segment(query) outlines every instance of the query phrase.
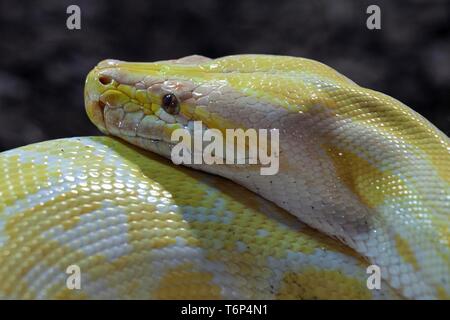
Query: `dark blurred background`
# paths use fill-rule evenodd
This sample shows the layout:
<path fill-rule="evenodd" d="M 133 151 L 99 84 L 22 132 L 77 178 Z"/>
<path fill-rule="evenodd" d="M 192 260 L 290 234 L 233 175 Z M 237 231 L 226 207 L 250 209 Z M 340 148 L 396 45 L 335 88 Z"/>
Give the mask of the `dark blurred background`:
<path fill-rule="evenodd" d="M 328 64 L 360 84 L 386 93 L 402 101 L 426 117 L 449 136 L 450 132 L 450 33 L 449 29 L 450 1 L 415 0 L 403 1 L 325 0 L 289 1 L 234 0 L 218 1 L 206 0 L 172 1 L 106 1 L 78 0 L 18 1 L 0 0 L 0 151 L 30 143 L 54 138 L 98 134 L 85 115 L 82 94 L 85 75 L 100 60 L 107 58 L 141 61 L 175 58 L 196 53 L 212 57 L 242 53 L 264 53 L 290 55 L 312 58 Z M 382 30 L 371 31 L 366 28 L 366 7 L 374 3 L 381 7 Z M 66 9 L 71 3 L 81 7 L 81 30 L 67 30 L 66 25 Z"/>

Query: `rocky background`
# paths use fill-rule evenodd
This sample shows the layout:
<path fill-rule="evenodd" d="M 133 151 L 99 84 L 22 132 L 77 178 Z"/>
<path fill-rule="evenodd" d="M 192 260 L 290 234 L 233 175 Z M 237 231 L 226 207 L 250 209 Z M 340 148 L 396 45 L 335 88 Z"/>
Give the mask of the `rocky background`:
<path fill-rule="evenodd" d="M 241 53 L 265 53 L 301 56 L 323 61 L 360 84 L 386 93 L 402 101 L 426 117 L 449 136 L 450 132 L 450 30 L 450 0 L 392 1 L 339 0 L 289 1 L 234 0 L 218 1 L 206 0 L 122 1 L 106 0 L 102 1 L 82 0 L 13 1 L 1 0 L 0 6 L 0 151 L 30 143 L 53 138 L 100 134 L 85 116 L 82 94 L 85 75 L 100 60 L 107 58 L 142 61 L 175 58 L 195 53 L 213 57 Z M 66 29 L 66 8 L 71 4 L 79 5 L 82 12 L 82 29 L 77 32 Z M 371 31 L 366 28 L 366 7 L 374 3 L 381 7 L 382 30 Z"/>

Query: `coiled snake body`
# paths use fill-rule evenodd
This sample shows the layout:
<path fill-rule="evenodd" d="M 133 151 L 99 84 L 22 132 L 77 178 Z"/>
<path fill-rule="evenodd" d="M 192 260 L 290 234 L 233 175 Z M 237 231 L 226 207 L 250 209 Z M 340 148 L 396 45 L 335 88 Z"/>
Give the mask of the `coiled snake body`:
<path fill-rule="evenodd" d="M 425 119 L 395 99 L 359 86 L 327 66 L 309 59 L 262 55 L 238 55 L 213 60 L 199 56 L 149 63 L 129 63 L 112 60 L 102 61 L 87 77 L 85 91 L 86 110 L 91 121 L 104 133 L 121 138 L 99 137 L 70 138 L 44 142 L 4 152 L 0 157 L 0 298 L 73 298 L 214 299 L 219 298 L 350 299 L 389 298 L 448 299 L 450 292 L 449 276 L 450 140 Z M 224 131 L 228 128 L 280 129 L 279 173 L 271 176 L 260 175 L 260 165 L 196 164 L 191 166 L 209 174 L 174 165 L 154 153 L 170 159 L 172 130 L 183 128 L 192 132 L 192 121 L 201 120 L 206 128 Z M 368 289 L 366 268 L 370 265 L 380 266 L 381 289 Z M 67 288 L 67 267 L 77 265 L 81 273 L 81 289 Z M 168 95 L 175 100 L 176 108 L 168 109 L 164 104 Z"/>

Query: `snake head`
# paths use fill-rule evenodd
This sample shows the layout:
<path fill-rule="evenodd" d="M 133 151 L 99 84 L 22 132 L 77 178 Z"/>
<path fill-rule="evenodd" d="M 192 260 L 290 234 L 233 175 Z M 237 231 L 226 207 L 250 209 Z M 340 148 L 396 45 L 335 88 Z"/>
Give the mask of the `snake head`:
<path fill-rule="evenodd" d="M 87 76 L 85 88 L 85 102 L 87 113 L 91 121 L 104 133 L 117 136 L 140 147 L 169 157 L 174 144 L 171 138 L 173 131 L 181 128 L 193 135 L 194 124 L 197 120 L 202 122 L 202 130 L 211 129 L 219 130 L 225 135 L 226 129 L 283 129 L 284 139 L 290 139 L 299 135 L 298 128 L 302 129 L 305 140 L 315 136 L 307 130 L 303 130 L 299 122 L 291 118 L 315 106 L 318 98 L 305 86 L 301 96 L 296 96 L 303 100 L 302 108 L 297 110 L 298 103 L 293 104 L 287 97 L 295 97 L 296 92 L 289 92 L 293 79 L 292 67 L 299 70 L 307 79 L 312 68 L 316 74 L 322 74 L 333 80 L 352 83 L 350 80 L 324 65 L 308 59 L 295 59 L 288 57 L 253 55 L 232 56 L 213 60 L 202 56 L 194 55 L 175 60 L 167 60 L 148 63 L 138 63 L 113 60 L 103 60 Z"/>
<path fill-rule="evenodd" d="M 205 125 L 215 126 L 218 118 L 214 118 L 205 108 L 213 95 L 218 96 L 221 89 L 226 84 L 220 77 L 207 76 L 212 67 L 210 58 L 195 55 L 176 60 L 168 60 L 149 63 L 134 63 L 115 60 L 105 60 L 99 63 L 87 76 L 85 87 L 85 105 L 89 119 L 104 133 L 117 136 L 141 147 L 158 153 L 166 157 L 170 157 L 170 149 L 173 145 L 171 134 L 173 130 L 182 128 L 192 132 L 194 121 L 204 120 Z"/>

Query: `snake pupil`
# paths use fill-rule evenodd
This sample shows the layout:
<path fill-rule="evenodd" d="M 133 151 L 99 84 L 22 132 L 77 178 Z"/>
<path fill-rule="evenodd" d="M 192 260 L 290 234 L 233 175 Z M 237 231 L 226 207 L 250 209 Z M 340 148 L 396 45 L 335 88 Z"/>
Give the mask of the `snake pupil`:
<path fill-rule="evenodd" d="M 170 114 L 175 115 L 179 113 L 180 109 L 178 100 L 174 94 L 170 93 L 165 95 L 164 95 L 162 99 L 162 106 L 165 111 Z"/>

